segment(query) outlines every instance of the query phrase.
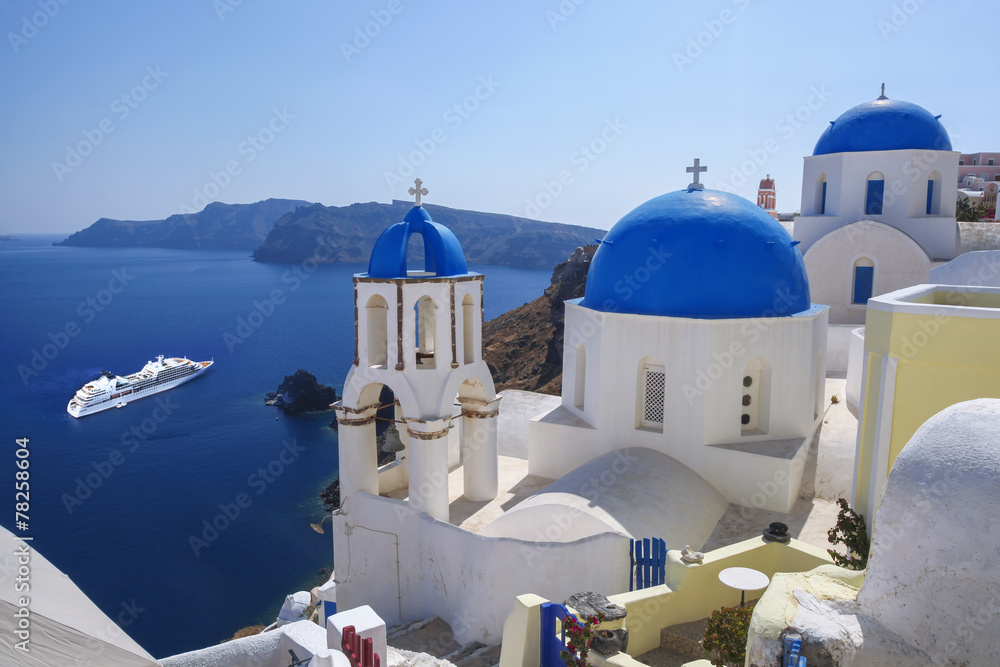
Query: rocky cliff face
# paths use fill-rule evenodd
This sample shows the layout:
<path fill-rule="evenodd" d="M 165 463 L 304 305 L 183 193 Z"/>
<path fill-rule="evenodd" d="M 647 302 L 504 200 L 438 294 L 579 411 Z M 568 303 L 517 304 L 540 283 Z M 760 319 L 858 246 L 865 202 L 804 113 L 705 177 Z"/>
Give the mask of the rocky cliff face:
<path fill-rule="evenodd" d="M 485 323 L 483 330 L 483 353 L 493 375 L 498 391 L 505 389 L 519 389 L 557 395 L 562 391 L 562 356 L 564 336 L 564 300 L 583 297 L 591 260 L 598 246 L 590 245 L 579 249 L 569 259 L 555 266 L 550 285 L 540 297 L 495 319 Z"/>
<path fill-rule="evenodd" d="M 86 229 L 77 232 L 56 245 L 87 247 L 153 247 L 183 249 L 216 249 L 253 250 L 262 244 L 278 219 L 301 206 L 308 206 L 310 202 L 282 199 L 269 199 L 252 204 L 236 204 L 212 203 L 198 213 L 173 215 L 164 220 L 132 221 L 101 218 Z"/>
<path fill-rule="evenodd" d="M 395 200 L 390 204 L 371 202 L 341 207 L 314 205 L 289 213 L 278 221 L 264 243 L 252 254 L 257 261 L 295 263 L 311 258 L 321 262 L 367 262 L 376 239 L 388 227 L 402 220 L 412 206 L 412 202 Z M 606 232 L 591 228 L 532 220 L 506 215 L 463 210 L 428 204 L 423 206 L 435 221 L 448 227 L 459 240 L 469 263 L 532 268 L 549 267 L 565 258 L 575 247 L 583 245 Z M 423 247 L 419 244 L 412 244 L 410 258 L 413 262 L 423 259 Z"/>

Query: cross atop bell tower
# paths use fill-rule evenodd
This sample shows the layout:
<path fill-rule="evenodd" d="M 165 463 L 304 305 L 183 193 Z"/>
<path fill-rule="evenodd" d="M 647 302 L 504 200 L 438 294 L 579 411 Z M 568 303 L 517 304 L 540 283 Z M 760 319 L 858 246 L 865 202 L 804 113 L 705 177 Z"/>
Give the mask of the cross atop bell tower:
<path fill-rule="evenodd" d="M 415 206 L 422 207 L 421 196 L 428 194 L 428 190 L 422 187 L 423 182 L 419 177 L 414 180 L 415 187 L 410 187 L 408 191 L 409 195 L 415 195 Z"/>

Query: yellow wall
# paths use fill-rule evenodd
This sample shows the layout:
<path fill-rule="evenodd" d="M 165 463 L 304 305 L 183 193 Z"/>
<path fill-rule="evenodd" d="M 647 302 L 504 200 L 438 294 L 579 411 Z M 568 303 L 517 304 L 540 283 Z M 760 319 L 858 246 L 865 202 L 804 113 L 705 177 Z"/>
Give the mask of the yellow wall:
<path fill-rule="evenodd" d="M 875 426 L 879 407 L 879 389 L 883 381 L 881 364 L 884 357 L 898 359 L 892 406 L 892 419 L 888 455 L 889 470 L 903 447 L 925 421 L 945 408 L 962 401 L 988 397 L 1000 398 L 1000 317 L 978 317 L 958 316 L 958 309 L 936 304 L 947 304 L 993 308 L 1000 306 L 1000 294 L 938 292 L 922 296 L 912 302 L 927 304 L 927 312 L 918 314 L 868 309 L 865 338 L 867 374 L 857 462 L 855 508 L 871 522 L 874 499 L 868 497 L 877 454 Z"/>

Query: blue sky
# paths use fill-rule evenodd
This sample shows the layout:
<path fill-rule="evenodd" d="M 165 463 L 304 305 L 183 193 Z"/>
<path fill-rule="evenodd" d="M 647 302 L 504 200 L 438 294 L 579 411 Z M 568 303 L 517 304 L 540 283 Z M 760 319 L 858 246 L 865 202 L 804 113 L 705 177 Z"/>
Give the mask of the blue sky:
<path fill-rule="evenodd" d="M 709 167 L 702 182 L 752 198 L 766 172 L 776 179 L 779 211 L 799 209 L 802 162 L 829 121 L 853 105 L 876 98 L 884 80 L 888 97 L 914 102 L 941 116 L 958 151 L 1000 151 L 1000 127 L 993 121 L 1000 94 L 989 72 L 996 53 L 987 36 L 974 38 L 985 4 L 969 1 L 875 0 L 816 3 L 751 0 L 715 0 L 695 3 L 550 0 L 492 2 L 189 0 L 181 2 L 16 0 L 0 2 L 3 152 L 0 161 L 0 233 L 72 232 L 101 218 L 150 219 L 202 208 L 207 201 L 246 203 L 270 197 L 295 198 L 335 205 L 403 198 L 415 175 L 424 179 L 429 203 L 607 228 L 645 199 L 686 186 L 693 157 Z"/>

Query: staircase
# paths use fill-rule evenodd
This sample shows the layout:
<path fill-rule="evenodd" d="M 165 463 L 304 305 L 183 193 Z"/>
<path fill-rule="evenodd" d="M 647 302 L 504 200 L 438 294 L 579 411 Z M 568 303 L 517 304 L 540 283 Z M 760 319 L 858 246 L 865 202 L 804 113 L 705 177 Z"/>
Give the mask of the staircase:
<path fill-rule="evenodd" d="M 496 667 L 499 663 L 500 645 L 488 646 L 479 642 L 472 642 L 462 645 L 456 642 L 451 627 L 439 617 L 428 618 L 391 627 L 387 631 L 387 644 L 394 649 L 418 653 L 424 653 L 445 661 L 457 667 Z"/>
<path fill-rule="evenodd" d="M 661 630 L 659 647 L 639 656 L 635 656 L 636 660 L 652 667 L 679 667 L 698 660 L 710 660 L 710 655 L 702 649 L 700 642 L 704 634 L 708 618 L 667 627 Z"/>

